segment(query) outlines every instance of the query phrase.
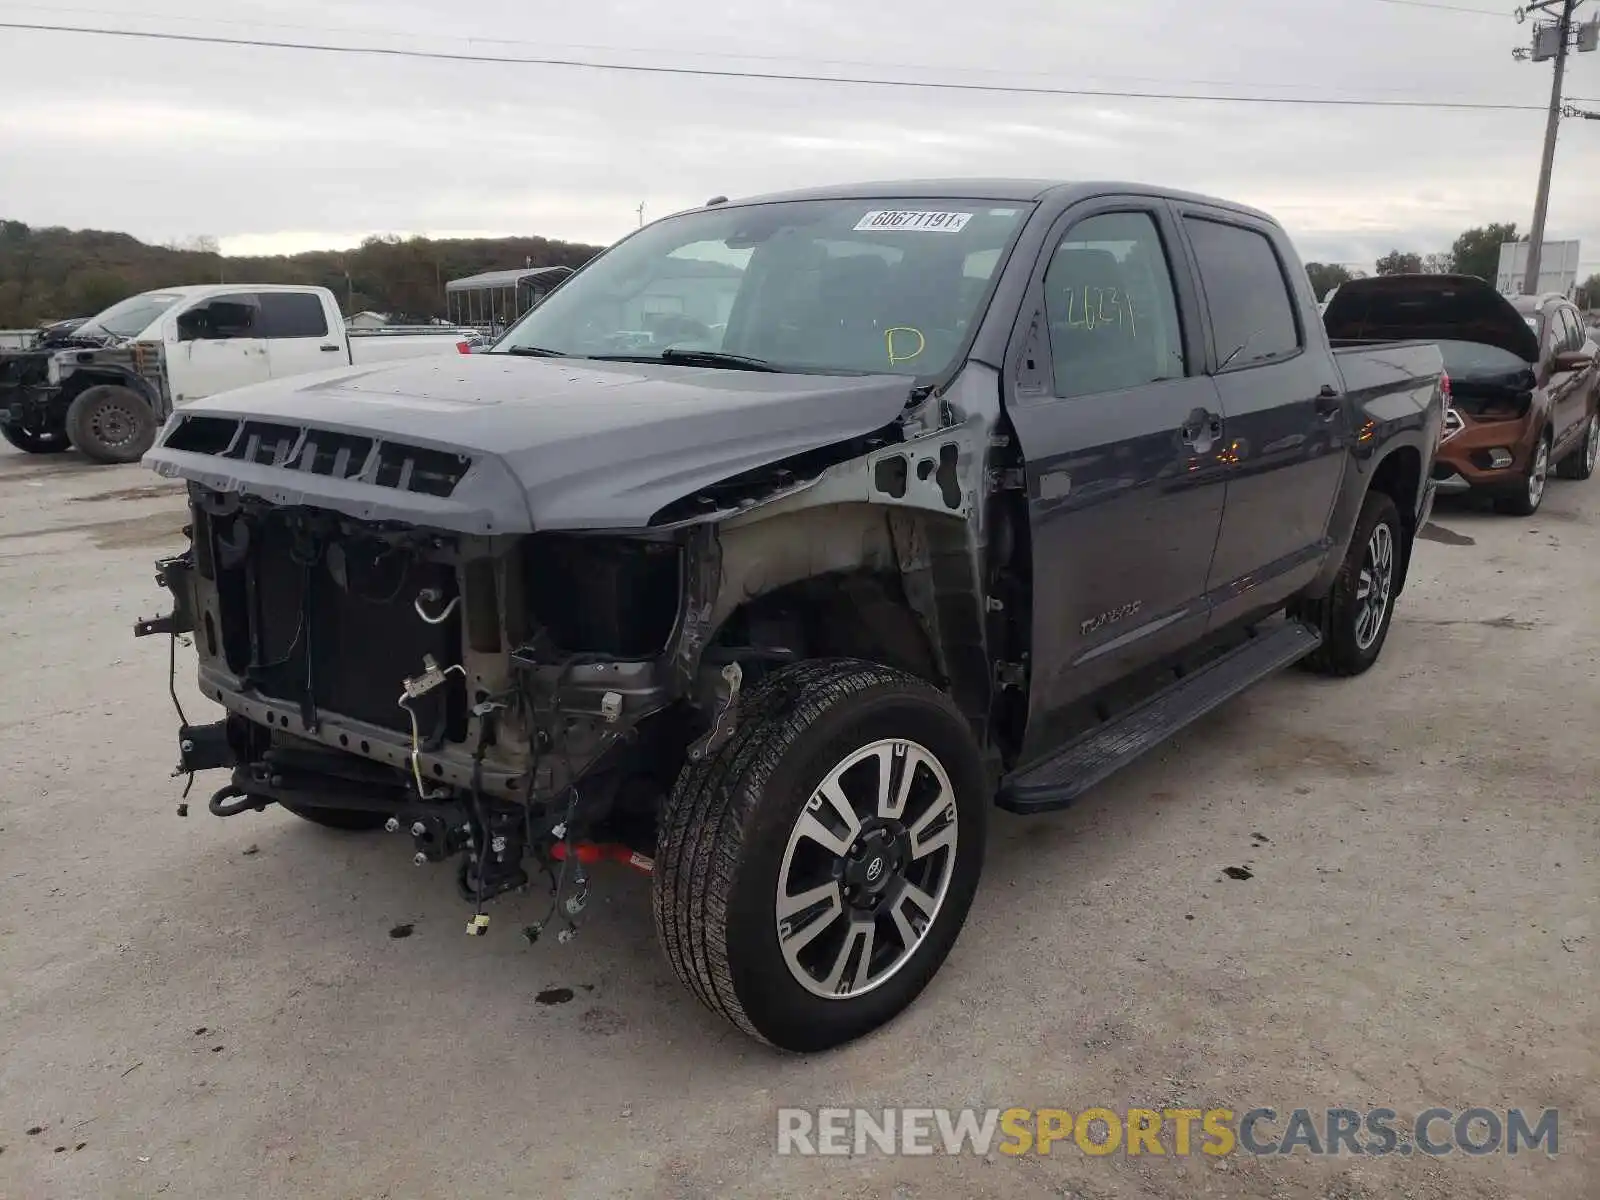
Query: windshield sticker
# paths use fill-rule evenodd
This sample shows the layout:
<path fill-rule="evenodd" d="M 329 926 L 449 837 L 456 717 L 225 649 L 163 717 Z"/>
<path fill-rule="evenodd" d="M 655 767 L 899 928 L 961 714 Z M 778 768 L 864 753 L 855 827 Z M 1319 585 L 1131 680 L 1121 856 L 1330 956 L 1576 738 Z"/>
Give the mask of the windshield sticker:
<path fill-rule="evenodd" d="M 957 233 L 963 229 L 974 214 L 966 212 L 941 212 L 906 210 L 875 210 L 867 213 L 853 226 L 854 231 L 872 231 L 879 230 Z"/>
<path fill-rule="evenodd" d="M 921 331 L 913 327 L 890 327 L 884 331 L 887 355 L 890 366 L 916 359 L 926 349 L 926 339 Z M 904 335 L 897 347 L 895 334 Z M 910 338 L 915 338 L 915 348 L 911 349 Z"/>

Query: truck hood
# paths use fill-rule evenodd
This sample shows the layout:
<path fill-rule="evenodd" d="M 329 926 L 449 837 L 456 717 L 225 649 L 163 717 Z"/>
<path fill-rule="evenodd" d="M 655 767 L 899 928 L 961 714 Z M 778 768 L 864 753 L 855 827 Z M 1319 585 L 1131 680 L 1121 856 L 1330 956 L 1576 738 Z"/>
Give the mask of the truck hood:
<path fill-rule="evenodd" d="M 1406 340 L 1475 342 L 1500 348 L 1531 364 L 1539 360 L 1538 338 L 1512 304 L 1491 285 L 1476 277 L 1457 275 L 1394 275 L 1357 279 L 1339 285 L 1322 317 L 1329 337 L 1335 340 Z"/>
<path fill-rule="evenodd" d="M 185 405 L 171 417 L 144 463 L 166 476 L 186 478 L 218 490 L 251 494 L 277 504 L 323 507 L 365 520 L 394 521 L 473 534 L 528 533 L 536 530 L 644 527 L 663 506 L 743 471 L 880 430 L 896 419 L 909 399 L 911 381 L 902 376 L 832 376 L 759 373 L 669 365 L 524 358 L 500 354 L 418 359 L 380 368 L 350 369 L 260 384 Z"/>

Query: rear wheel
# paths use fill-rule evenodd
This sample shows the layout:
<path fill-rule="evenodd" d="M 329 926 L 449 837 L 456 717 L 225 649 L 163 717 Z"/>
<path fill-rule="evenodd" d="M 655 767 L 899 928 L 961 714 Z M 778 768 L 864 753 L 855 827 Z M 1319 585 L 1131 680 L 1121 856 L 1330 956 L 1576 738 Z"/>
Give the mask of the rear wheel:
<path fill-rule="evenodd" d="M 981 870 L 989 797 L 981 762 L 967 722 L 944 695 L 914 676 L 866 662 L 822 659 L 777 671 L 745 695 L 736 732 L 718 753 L 682 773 L 663 814 L 654 875 L 653 908 L 658 934 L 675 972 L 706 1006 L 754 1036 L 790 1051 L 819 1051 L 855 1039 L 893 1018 L 917 997 L 949 954 L 967 914 Z"/>
<path fill-rule="evenodd" d="M 1353 676 L 1365 672 L 1378 658 L 1392 622 L 1394 600 L 1404 548 L 1404 533 L 1397 507 L 1390 495 L 1370 491 L 1365 499 L 1347 553 L 1328 595 L 1320 600 L 1300 602 L 1293 611 L 1296 616 L 1319 629 L 1324 643 L 1303 662 L 1307 668 L 1331 676 Z"/>
<path fill-rule="evenodd" d="M 1538 510 L 1544 497 L 1550 471 L 1551 437 L 1547 430 L 1541 437 L 1534 450 L 1527 473 L 1521 481 L 1496 500 L 1495 506 L 1499 512 L 1514 516 L 1531 516 Z"/>
<path fill-rule="evenodd" d="M 295 806 L 279 801 L 280 807 L 300 818 L 329 828 L 346 831 L 369 831 L 382 828 L 388 819 L 387 814 L 363 810 Z"/>
<path fill-rule="evenodd" d="M 1592 476 L 1600 456 L 1600 412 L 1589 415 L 1582 442 L 1557 464 L 1555 472 L 1558 478 L 1570 480 L 1586 480 Z"/>
<path fill-rule="evenodd" d="M 66 433 L 73 446 L 93 461 L 104 463 L 126 463 L 138 461 L 153 443 L 159 427 L 154 413 L 143 396 L 129 388 L 117 385 L 98 385 L 86 389 L 71 402 L 65 420 Z"/>
<path fill-rule="evenodd" d="M 36 431 L 13 425 L 0 425 L 0 435 L 15 448 L 31 454 L 49 454 L 62 452 L 71 448 L 71 443 L 63 431 Z"/>

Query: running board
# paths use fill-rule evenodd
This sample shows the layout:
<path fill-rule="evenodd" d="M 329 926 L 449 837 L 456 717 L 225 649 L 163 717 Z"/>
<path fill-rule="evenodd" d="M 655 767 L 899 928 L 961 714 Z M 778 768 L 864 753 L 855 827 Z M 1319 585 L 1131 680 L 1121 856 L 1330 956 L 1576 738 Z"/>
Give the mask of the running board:
<path fill-rule="evenodd" d="M 996 800 L 999 807 L 1023 815 L 1066 808 L 1082 794 L 1163 741 L 1255 683 L 1313 652 L 1323 642 L 1320 633 L 1299 621 L 1291 621 L 1261 634 L 1190 674 L 1125 713 L 1066 744 L 1054 757 L 1003 780 Z"/>

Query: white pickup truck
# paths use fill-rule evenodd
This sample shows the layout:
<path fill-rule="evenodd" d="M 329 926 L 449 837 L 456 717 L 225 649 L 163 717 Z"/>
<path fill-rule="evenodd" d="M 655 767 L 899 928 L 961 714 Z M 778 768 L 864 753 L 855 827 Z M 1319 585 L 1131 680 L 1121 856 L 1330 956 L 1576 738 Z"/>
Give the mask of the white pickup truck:
<path fill-rule="evenodd" d="M 142 457 L 173 408 L 214 394 L 285 377 L 427 355 L 470 353 L 469 332 L 448 326 L 347 331 L 334 296 L 327 288 L 269 284 L 221 284 L 175 287 L 133 296 L 92 317 L 67 337 L 24 351 L 0 354 L 0 433 L 15 447 L 33 453 L 52 453 L 75 447 L 96 462 L 130 462 Z"/>

